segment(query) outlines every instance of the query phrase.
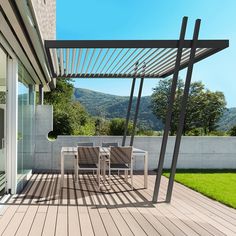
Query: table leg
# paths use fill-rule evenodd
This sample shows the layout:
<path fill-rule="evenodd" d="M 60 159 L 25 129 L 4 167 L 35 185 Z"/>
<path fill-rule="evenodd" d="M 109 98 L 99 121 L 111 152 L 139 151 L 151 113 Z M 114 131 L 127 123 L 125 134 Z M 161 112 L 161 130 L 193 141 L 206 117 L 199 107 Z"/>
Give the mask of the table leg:
<path fill-rule="evenodd" d="M 144 161 L 144 188 L 148 188 L 148 152 L 145 152 Z"/>
<path fill-rule="evenodd" d="M 105 181 L 106 177 L 106 159 L 105 161 L 106 157 L 102 157 L 102 166 L 103 170 L 102 168 L 103 177 L 103 181 Z"/>
<path fill-rule="evenodd" d="M 126 173 L 124 173 L 125 175 L 125 182 L 128 182 L 128 170 L 123 171 Z"/>
<path fill-rule="evenodd" d="M 63 187 L 64 183 L 64 154 L 65 153 L 61 152 L 61 187 Z"/>
<path fill-rule="evenodd" d="M 78 159 L 76 155 L 75 158 L 75 181 L 78 182 Z"/>

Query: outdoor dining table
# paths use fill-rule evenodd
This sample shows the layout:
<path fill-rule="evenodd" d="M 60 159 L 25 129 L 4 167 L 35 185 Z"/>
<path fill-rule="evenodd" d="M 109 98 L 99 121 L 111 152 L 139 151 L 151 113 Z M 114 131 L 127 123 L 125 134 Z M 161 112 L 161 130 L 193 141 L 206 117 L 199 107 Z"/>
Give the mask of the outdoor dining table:
<path fill-rule="evenodd" d="M 65 156 L 72 156 L 75 158 L 76 164 L 78 156 L 77 147 L 62 147 L 61 150 L 61 187 L 63 187 L 64 179 L 64 162 Z M 147 188 L 148 186 L 148 152 L 144 150 L 136 148 L 133 148 L 133 153 L 134 161 L 136 158 L 143 157 L 144 159 L 144 188 Z M 110 148 L 106 147 L 100 147 L 100 154 L 101 158 L 109 158 L 110 150 Z M 78 174 L 78 170 L 77 168 L 76 174 Z M 77 179 L 76 177 L 75 179 Z"/>

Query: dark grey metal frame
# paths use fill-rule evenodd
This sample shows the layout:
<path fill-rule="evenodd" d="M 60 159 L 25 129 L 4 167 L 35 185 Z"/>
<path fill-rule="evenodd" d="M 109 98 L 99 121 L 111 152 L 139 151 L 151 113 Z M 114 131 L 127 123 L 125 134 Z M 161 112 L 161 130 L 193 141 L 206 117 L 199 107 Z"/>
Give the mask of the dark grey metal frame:
<path fill-rule="evenodd" d="M 134 90 L 135 88 L 136 78 L 133 78 L 131 89 L 129 101 L 127 112 L 126 119 L 125 128 L 123 137 L 122 142 L 122 146 L 125 146 L 127 133 L 128 126 L 130 118 L 130 114 L 132 106 L 133 98 Z M 134 70 L 136 72 L 138 67 L 136 66 L 138 66 L 138 62 L 136 62 Z"/>
<path fill-rule="evenodd" d="M 173 106 L 175 97 L 177 83 L 180 67 L 181 55 L 182 57 L 183 44 L 185 36 L 187 25 L 187 17 L 184 17 L 182 23 L 179 44 L 177 54 L 175 65 L 175 71 L 174 71 L 172 83 L 170 95 L 168 103 L 168 107 L 167 112 L 165 126 L 162 142 L 157 171 L 157 175 L 155 183 L 153 198 L 153 202 L 157 202 L 160 185 L 164 162 L 165 157 L 166 149 L 169 133 L 171 121 L 172 111 Z"/>
<path fill-rule="evenodd" d="M 170 176 L 166 198 L 166 202 L 170 202 L 172 194 L 173 187 L 181 140 L 183 129 L 189 90 L 194 63 L 195 63 L 220 51 L 228 47 L 230 42 L 227 40 L 198 40 L 198 36 L 200 27 L 200 19 L 196 20 L 193 38 L 192 40 L 185 40 L 185 36 L 187 25 L 187 17 L 183 18 L 179 40 L 56 40 L 45 40 L 45 48 L 51 71 L 52 77 L 79 78 L 133 78 L 131 89 L 129 102 L 127 111 L 125 129 L 122 144 L 124 147 L 126 139 L 128 124 L 130 117 L 131 110 L 133 99 L 136 78 L 141 78 L 134 117 L 133 127 L 130 142 L 131 147 L 133 144 L 134 138 L 140 103 L 144 79 L 145 78 L 164 78 L 173 74 L 173 77 L 170 96 L 169 99 L 165 127 L 158 164 L 158 167 L 153 196 L 153 202 L 157 202 L 166 150 L 171 121 L 173 104 L 175 96 L 178 77 L 180 70 L 187 67 L 187 72 L 184 90 L 184 94 L 182 98 L 180 114 L 178 127 L 173 155 Z M 91 57 L 85 73 L 81 73 L 73 74 L 66 73 L 59 76 L 55 73 L 52 59 L 50 49 L 64 49 L 73 48 L 86 49 L 86 56 L 89 48 L 93 48 L 93 56 L 96 49 L 101 49 L 98 56 L 99 58 L 102 49 L 106 48 L 107 52 L 111 49 L 128 49 L 128 51 L 133 48 L 138 49 L 157 49 L 146 57 L 147 52 L 135 61 L 133 61 L 136 57 L 134 57 L 128 65 L 132 62 L 134 63 L 135 67 L 132 73 L 116 73 L 117 69 L 116 68 L 115 73 L 107 73 L 117 58 L 118 62 L 113 68 L 113 69 L 117 67 L 122 60 L 127 55 L 127 51 L 120 59 L 116 55 L 115 59 L 111 59 L 113 54 L 108 57 L 113 61 L 105 73 L 91 73 L 87 73 L 92 59 Z M 156 75 L 152 74 L 145 74 L 145 66 L 140 73 L 141 68 L 137 66 L 144 61 L 149 60 L 148 63 L 156 57 L 152 55 L 161 48 L 164 49 L 177 49 L 177 52 L 174 64 L 170 66 L 169 62 L 173 56 L 173 53 L 166 52 L 167 56 L 165 56 L 167 64 L 163 66 L 161 61 L 162 68 L 166 68 L 163 74 Z M 184 59 L 185 52 L 183 53 L 184 48 L 190 49 L 190 58 L 181 64 L 182 54 Z M 197 48 L 208 49 L 196 57 L 196 52 Z M 93 67 L 94 67 L 97 62 L 97 58 Z M 148 70 L 152 70 L 152 67 L 147 69 Z M 125 61 L 129 60 L 129 56 Z M 84 67 L 85 60 L 82 67 Z M 144 55 L 146 56 L 143 60 Z M 103 61 L 105 57 L 101 60 Z M 100 64 L 98 68 L 102 65 Z"/>
<path fill-rule="evenodd" d="M 191 50 L 190 59 L 187 71 L 185 84 L 184 91 L 181 103 L 181 108 L 180 112 L 179 121 L 176 137 L 173 156 L 172 161 L 170 176 L 168 184 L 166 199 L 166 202 L 170 202 L 171 200 L 172 193 L 175 175 L 180 146 L 182 134 L 183 133 L 184 123 L 187 105 L 187 103 L 191 81 L 194 63 L 194 60 L 198 38 L 200 27 L 201 20 L 199 19 L 197 20 L 196 20 L 193 37 L 193 44 Z"/>
<path fill-rule="evenodd" d="M 45 40 L 45 48 L 49 63 L 50 69 L 51 69 L 52 77 L 58 77 L 54 69 L 50 51 L 50 49 L 67 49 L 71 48 L 86 49 L 86 54 L 88 49 L 134 49 L 174 49 L 178 48 L 179 40 L 56 40 Z M 205 48 L 208 50 L 195 57 L 194 62 L 195 63 L 225 48 L 227 48 L 229 43 L 228 40 L 198 40 L 197 44 L 197 48 Z M 114 73 L 110 73 L 99 71 L 102 73 L 82 73 L 84 72 L 72 74 L 68 73 L 61 74 L 60 77 L 71 78 L 133 78 L 133 73 L 116 73 L 115 69 Z M 155 74 L 143 74 L 137 73 L 136 78 L 164 78 L 174 73 L 175 68 L 169 67 L 167 71 L 161 75 Z M 191 48 L 192 40 L 183 40 L 183 48 Z M 188 66 L 188 60 L 180 66 L 180 70 Z M 113 59 L 109 57 L 108 61 Z"/>
<path fill-rule="evenodd" d="M 132 131 L 130 141 L 130 146 L 133 146 L 134 138 L 136 129 L 137 121 L 139 110 L 141 98 L 142 90 L 143 88 L 144 78 L 141 78 L 140 83 L 138 95 L 137 100 L 135 113 L 134 118 Z"/>

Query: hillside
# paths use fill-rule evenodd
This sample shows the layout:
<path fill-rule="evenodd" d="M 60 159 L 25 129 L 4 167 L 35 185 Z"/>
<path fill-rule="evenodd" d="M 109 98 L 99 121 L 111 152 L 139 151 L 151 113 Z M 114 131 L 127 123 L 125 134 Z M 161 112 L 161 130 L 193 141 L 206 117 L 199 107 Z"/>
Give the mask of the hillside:
<path fill-rule="evenodd" d="M 231 128 L 236 125 L 236 108 L 230 108 L 226 110 L 223 115 L 218 124 L 218 128 L 216 129 L 226 131 L 230 129 Z"/>
<path fill-rule="evenodd" d="M 120 96 L 107 94 L 86 89 L 75 88 L 74 93 L 74 100 L 80 101 L 82 105 L 84 105 L 87 110 L 91 115 L 103 117 L 109 119 L 117 117 L 125 118 L 127 110 L 129 100 L 129 96 Z M 138 119 L 138 123 L 139 127 L 144 127 L 150 129 L 158 130 L 162 129 L 162 124 L 152 113 L 150 106 L 151 101 L 150 96 L 145 96 L 141 98 L 139 118 Z M 134 112 L 137 99 L 138 98 L 134 97 L 132 110 L 131 111 L 131 116 L 133 117 Z"/>
<path fill-rule="evenodd" d="M 99 116 L 110 119 L 112 118 L 119 117 L 125 118 L 127 110 L 129 98 L 128 96 L 120 96 L 107 94 L 86 89 L 75 88 L 74 93 L 74 99 L 81 102 L 85 107 L 90 114 L 94 116 Z M 150 106 L 151 100 L 150 96 L 144 96 L 141 100 L 140 106 L 139 121 L 139 126 L 144 127 L 155 130 L 161 130 L 163 127 L 162 122 L 155 117 L 152 113 Z M 236 108 L 228 108 L 225 112 L 218 124 L 218 130 L 226 131 L 230 129 L 232 126 L 236 125 Z M 136 103 L 136 96 L 134 99 L 132 110 L 133 115 Z"/>

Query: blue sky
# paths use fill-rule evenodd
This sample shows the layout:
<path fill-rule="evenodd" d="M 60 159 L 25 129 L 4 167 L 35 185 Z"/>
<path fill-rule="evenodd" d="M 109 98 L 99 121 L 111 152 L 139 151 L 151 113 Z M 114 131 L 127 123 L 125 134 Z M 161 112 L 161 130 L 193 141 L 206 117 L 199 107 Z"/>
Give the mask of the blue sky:
<path fill-rule="evenodd" d="M 235 11 L 236 7 L 236 0 L 198 0 L 196 1 L 186 0 L 95 0 L 57 0 L 57 39 L 178 39 L 182 18 L 184 15 L 189 17 L 188 24 L 187 37 L 191 39 L 195 19 L 199 18 L 202 19 L 200 34 L 201 39 L 230 39 L 230 47 L 219 53 L 196 64 L 193 73 L 193 81 L 200 80 L 211 90 L 224 92 L 228 107 L 236 107 L 236 77 L 235 73 L 236 65 L 236 15 Z M 104 80 L 98 79 L 88 80 L 76 79 L 75 86 L 118 95 L 129 95 L 131 80 Z M 151 95 L 153 87 L 157 86 L 157 79 L 146 79 L 144 83 L 143 95 Z M 179 77 L 184 78 L 185 74 L 183 70 Z"/>

